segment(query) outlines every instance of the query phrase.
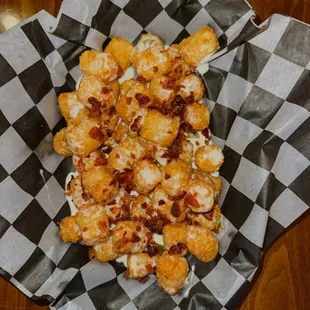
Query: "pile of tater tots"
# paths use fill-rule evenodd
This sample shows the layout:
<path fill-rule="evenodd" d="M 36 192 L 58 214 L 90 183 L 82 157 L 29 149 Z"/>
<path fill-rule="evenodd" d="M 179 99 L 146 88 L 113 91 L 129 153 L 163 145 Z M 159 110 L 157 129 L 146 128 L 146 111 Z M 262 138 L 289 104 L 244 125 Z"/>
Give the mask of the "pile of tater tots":
<path fill-rule="evenodd" d="M 221 183 L 218 171 L 224 159 L 221 149 L 212 143 L 209 128 L 210 114 L 207 106 L 202 103 L 205 91 L 204 84 L 194 72 L 200 62 L 218 49 L 218 40 L 213 30 L 206 26 L 178 44 L 165 47 L 160 38 L 149 33 L 141 35 L 136 47 L 121 37 L 114 37 L 103 51 L 85 51 L 80 57 L 80 68 L 84 74 L 75 91 L 61 94 L 58 99 L 60 109 L 68 125 L 54 136 L 54 147 L 56 152 L 65 157 L 71 157 L 77 173 L 71 179 L 66 188 L 66 195 L 71 198 L 77 210 L 76 214 L 62 219 L 60 223 L 60 234 L 64 242 L 81 242 L 89 247 L 89 257 L 105 263 L 127 255 L 127 270 L 124 275 L 144 283 L 154 273 L 160 287 L 169 295 L 176 295 L 185 286 L 189 269 L 186 257 L 189 253 L 206 263 L 212 261 L 218 253 L 218 241 L 215 235 L 221 230 L 221 209 L 217 206 L 221 190 Z M 135 72 L 135 77 L 128 78 L 128 72 Z M 163 243 L 158 242 L 158 234 L 162 236 Z"/>

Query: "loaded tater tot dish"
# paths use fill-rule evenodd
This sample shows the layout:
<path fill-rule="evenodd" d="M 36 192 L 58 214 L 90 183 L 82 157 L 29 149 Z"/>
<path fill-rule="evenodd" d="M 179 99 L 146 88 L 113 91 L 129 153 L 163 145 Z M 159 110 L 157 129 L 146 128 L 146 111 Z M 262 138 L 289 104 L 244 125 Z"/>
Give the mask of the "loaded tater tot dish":
<path fill-rule="evenodd" d="M 205 59 L 218 49 L 218 41 L 213 29 L 204 27 L 178 45 L 166 46 L 160 38 L 149 33 L 142 35 L 136 46 L 119 37 L 113 38 L 104 51 L 85 51 L 80 57 L 80 68 L 84 74 L 74 92 L 61 94 L 58 99 L 60 109 L 68 125 L 54 136 L 54 150 L 62 156 L 72 158 L 76 172 L 68 175 L 66 182 L 66 195 L 73 213 L 60 221 L 60 235 L 64 242 L 81 243 L 88 247 L 89 258 L 104 262 L 116 260 L 125 264 L 128 268 L 124 276 L 144 283 L 153 274 L 157 279 L 158 284 L 166 294 L 175 295 L 186 285 L 189 269 L 186 257 L 191 254 L 206 264 L 214 259 L 218 252 L 218 241 L 216 236 L 222 228 L 222 214 L 218 205 L 221 188 L 219 170 L 224 160 L 222 150 L 212 142 L 209 126 L 210 114 L 208 107 L 202 103 L 205 91 L 204 83 L 195 72 L 200 61 Z"/>

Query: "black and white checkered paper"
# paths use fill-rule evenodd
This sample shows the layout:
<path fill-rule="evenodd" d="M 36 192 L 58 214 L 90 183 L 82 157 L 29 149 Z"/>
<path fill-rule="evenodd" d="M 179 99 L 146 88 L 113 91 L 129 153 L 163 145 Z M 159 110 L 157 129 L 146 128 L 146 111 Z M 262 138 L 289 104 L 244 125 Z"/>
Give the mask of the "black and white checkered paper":
<path fill-rule="evenodd" d="M 73 309 L 91 310 L 108 309 L 234 309 L 246 292 L 258 266 L 262 252 L 294 221 L 309 208 L 310 152 L 310 26 L 288 17 L 274 14 L 261 28 L 252 23 L 253 11 L 246 2 L 239 0 L 113 0 L 71 1 L 65 0 L 57 19 L 43 11 L 0 36 L 0 273 L 33 300 L 50 304 L 52 309 L 62 310 Z M 52 136 L 65 125 L 57 105 L 57 97 L 61 92 L 74 90 L 81 73 L 78 67 L 78 56 L 88 48 L 103 49 L 112 37 L 121 36 L 135 43 L 142 32 L 151 32 L 160 36 L 166 44 L 177 43 L 206 24 L 214 28 L 219 38 L 221 48 L 210 63 L 210 70 L 202 75 L 208 91 L 207 104 L 211 111 L 211 126 L 214 142 L 223 147 L 226 160 L 221 170 L 223 185 L 221 200 L 224 230 L 219 236 L 219 254 L 213 262 L 206 264 L 189 255 L 190 282 L 180 294 L 170 297 L 164 294 L 158 286 L 154 276 L 145 284 L 123 279 L 124 267 L 114 262 L 104 264 L 88 259 L 86 247 L 78 244 L 65 244 L 60 239 L 57 224 L 59 220 L 70 213 L 64 194 L 65 177 L 72 168 L 71 159 L 63 159 L 53 151 Z M 189 297 L 183 296 L 189 289 Z"/>

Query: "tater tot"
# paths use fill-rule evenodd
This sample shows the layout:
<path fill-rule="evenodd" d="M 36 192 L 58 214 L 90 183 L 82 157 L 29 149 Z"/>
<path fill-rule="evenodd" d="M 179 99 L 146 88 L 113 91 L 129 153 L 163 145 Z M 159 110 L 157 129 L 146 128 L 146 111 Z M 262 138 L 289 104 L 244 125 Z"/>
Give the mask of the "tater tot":
<path fill-rule="evenodd" d="M 88 117 L 89 113 L 89 111 L 85 106 L 79 99 L 76 92 L 71 92 L 69 93 L 62 93 L 58 98 L 59 105 L 61 112 L 65 119 L 68 125 L 71 124 L 77 124 L 81 123 L 82 120 Z"/>
<path fill-rule="evenodd" d="M 201 226 L 211 231 L 222 228 L 221 227 L 221 222 L 222 216 L 221 209 L 216 205 L 212 210 L 206 213 L 200 213 L 188 212 L 187 216 L 190 221 L 195 225 Z"/>
<path fill-rule="evenodd" d="M 201 80 L 198 76 L 194 74 L 191 74 L 184 77 L 183 77 L 176 82 L 176 86 L 178 90 L 177 94 L 179 94 L 185 101 L 189 103 L 198 102 L 203 96 L 205 89 L 205 88 L 202 81 Z"/>
<path fill-rule="evenodd" d="M 113 230 L 113 243 L 115 248 L 117 252 L 122 253 L 136 253 L 144 251 L 147 245 L 152 237 L 152 233 L 145 227 L 141 223 L 133 221 L 119 221 L 116 225 Z"/>
<path fill-rule="evenodd" d="M 106 262 L 115 260 L 116 258 L 120 256 L 120 254 L 115 251 L 113 243 L 112 236 L 111 236 L 108 238 L 103 242 L 99 244 L 93 246 L 92 250 L 93 254 L 98 261 L 102 262 Z"/>
<path fill-rule="evenodd" d="M 131 168 L 133 164 L 137 162 L 144 157 L 146 153 L 145 149 L 143 145 L 138 138 L 131 138 L 127 136 L 122 140 L 121 140 L 120 144 L 114 147 L 109 155 L 108 163 L 115 169 L 118 170 L 122 170 L 126 168 Z"/>
<path fill-rule="evenodd" d="M 222 151 L 221 148 L 216 145 L 207 145 L 200 147 L 196 150 L 195 155 L 195 162 L 198 167 L 203 171 L 208 172 L 213 172 L 219 169 L 223 163 L 224 161 L 224 156 Z"/>
<path fill-rule="evenodd" d="M 124 95 L 137 81 L 136 79 L 132 78 L 127 80 L 126 80 L 121 83 L 120 86 L 120 95 Z"/>
<path fill-rule="evenodd" d="M 126 93 L 121 96 L 115 106 L 116 110 L 119 115 L 124 121 L 125 123 L 130 124 L 133 119 L 138 112 L 143 108 L 149 106 L 152 102 L 152 95 L 149 89 L 143 84 L 137 81 L 128 89 Z"/>
<path fill-rule="evenodd" d="M 164 190 L 161 185 L 157 185 L 153 193 L 152 200 L 151 200 L 154 210 L 159 211 L 161 215 L 165 217 L 168 221 L 173 223 L 177 222 L 181 222 L 185 220 L 186 216 L 186 208 L 187 208 L 185 204 L 182 200 L 172 201 L 169 197 Z"/>
<path fill-rule="evenodd" d="M 97 150 L 83 157 L 77 155 L 73 155 L 72 161 L 75 168 L 77 170 L 79 174 L 82 174 L 87 170 L 96 166 L 102 165 L 106 165 L 107 163 L 107 159 L 106 154 L 101 151 Z"/>
<path fill-rule="evenodd" d="M 114 37 L 109 43 L 105 49 L 105 52 L 109 52 L 113 54 L 118 61 L 120 65 L 123 70 L 124 71 L 129 68 L 131 61 L 131 54 L 133 50 L 133 48 L 132 44 L 123 38 L 119 37 Z"/>
<path fill-rule="evenodd" d="M 209 125 L 210 117 L 210 113 L 208 107 L 202 104 L 198 103 L 193 103 L 186 106 L 185 105 L 184 114 L 184 121 L 192 125 L 193 129 L 197 131 L 201 131 L 208 127 Z"/>
<path fill-rule="evenodd" d="M 162 105 L 166 105 L 172 102 L 176 95 L 174 87 L 174 81 L 170 78 L 166 76 L 164 76 L 156 75 L 151 81 L 149 87 L 154 97 L 154 101 L 157 105 L 161 106 Z"/>
<path fill-rule="evenodd" d="M 112 181 L 113 177 L 105 166 L 95 166 L 85 172 L 82 176 L 82 184 L 85 189 L 97 202 L 106 203 L 115 198 L 119 191 L 119 187 L 115 184 L 110 186 L 110 182 Z"/>
<path fill-rule="evenodd" d="M 140 160 L 136 165 L 134 169 L 134 183 L 136 191 L 142 194 L 145 194 L 149 192 L 156 187 L 157 184 L 161 181 L 162 175 L 161 169 L 155 164 L 151 162 L 148 160 Z"/>
<path fill-rule="evenodd" d="M 109 222 L 107 217 L 103 206 L 99 204 L 95 204 L 90 206 L 84 206 L 79 209 L 76 215 L 76 220 L 82 233 L 82 238 L 85 244 L 86 245 L 90 246 L 104 242 L 110 235 Z"/>
<path fill-rule="evenodd" d="M 60 235 L 62 239 L 64 242 L 68 242 L 75 243 L 80 241 L 82 236 L 81 231 L 77 222 L 75 216 L 69 216 L 62 219 L 59 224 L 60 230 Z"/>
<path fill-rule="evenodd" d="M 163 235 L 164 243 L 166 248 L 169 249 L 174 245 L 176 245 L 179 243 L 186 245 L 187 224 L 185 223 L 172 223 L 165 226 L 164 225 L 163 231 Z"/>
<path fill-rule="evenodd" d="M 213 182 L 211 185 L 207 180 L 203 179 L 194 179 L 196 180 L 191 180 L 189 184 L 188 183 L 187 193 L 184 198 L 184 201 L 193 212 L 207 212 L 211 210 L 213 206 L 214 202 L 214 187 Z"/>
<path fill-rule="evenodd" d="M 82 184 L 82 180 L 80 175 L 72 179 L 68 185 L 66 193 L 67 195 L 72 197 L 72 200 L 74 204 L 78 209 L 82 207 L 83 206 L 91 205 L 95 203 L 95 201 L 89 194 L 84 191 Z"/>
<path fill-rule="evenodd" d="M 131 58 L 138 54 L 144 51 L 149 48 L 155 47 L 164 48 L 164 44 L 159 37 L 150 33 L 146 33 L 148 34 L 142 34 L 136 46 L 133 49 Z"/>
<path fill-rule="evenodd" d="M 57 132 L 53 139 L 53 146 L 55 151 L 60 155 L 66 157 L 70 157 L 74 154 L 69 150 L 66 137 L 67 127 L 64 127 L 66 128 L 62 128 L 58 133 Z"/>
<path fill-rule="evenodd" d="M 217 203 L 218 201 L 219 200 L 222 188 L 222 183 L 220 177 L 215 177 L 211 175 L 208 176 L 212 179 L 212 180 L 214 184 L 215 195 L 215 199 Z"/>
<path fill-rule="evenodd" d="M 161 75 L 165 75 L 172 71 L 172 61 L 168 52 L 168 51 L 163 48 L 159 47 L 151 47 L 136 55 L 132 57 L 132 63 L 136 70 L 139 76 L 143 78 L 147 81 L 149 81 L 157 74 Z"/>
<path fill-rule="evenodd" d="M 100 102 L 104 101 L 104 94 L 102 91 L 106 84 L 94 76 L 90 76 L 84 75 L 81 80 L 79 86 L 78 90 L 76 92 L 80 101 L 88 108 L 91 109 L 93 105 L 89 102 L 89 98 L 94 98 Z"/>
<path fill-rule="evenodd" d="M 199 63 L 204 58 L 214 53 L 219 47 L 219 43 L 216 35 L 213 29 L 207 26 L 201 28 L 195 33 L 191 36 L 183 40 L 179 45 L 179 49 L 183 58 L 186 62 L 188 64 L 193 67 L 196 67 Z"/>
<path fill-rule="evenodd" d="M 174 140 L 177 136 L 180 124 L 179 120 L 169 117 L 165 116 L 159 112 L 155 110 L 149 110 L 146 115 L 143 123 L 140 129 L 140 136 L 144 139 L 160 146 L 165 147 L 169 146 Z"/>
<path fill-rule="evenodd" d="M 211 261 L 217 256 L 218 250 L 218 241 L 211 231 L 203 227 L 198 226 L 190 225 L 187 230 L 186 244 L 191 254 L 198 258 L 201 261 L 206 263 Z"/>
<path fill-rule="evenodd" d="M 99 147 L 103 144 L 106 139 L 106 133 L 100 122 L 96 119 L 86 118 L 80 124 L 74 125 L 69 125 L 67 129 L 66 136 L 68 147 L 72 153 L 77 154 L 75 155 L 85 156 L 95 151 Z"/>
<path fill-rule="evenodd" d="M 94 76 L 98 78 L 105 83 L 109 83 L 114 81 L 120 77 L 124 73 L 120 66 L 116 58 L 112 54 L 107 52 L 93 51 L 84 51 L 80 57 L 80 67 L 84 74 Z"/>
<path fill-rule="evenodd" d="M 146 276 L 155 272 L 156 262 L 158 260 L 159 256 L 155 256 L 151 257 L 146 253 L 138 253 L 129 255 L 128 254 L 127 261 L 129 276 L 130 278 L 137 279 L 142 278 Z"/>
<path fill-rule="evenodd" d="M 169 255 L 168 253 L 164 253 L 157 261 L 156 266 L 156 275 L 159 286 L 163 289 L 163 291 L 172 296 L 176 294 L 184 287 L 188 272 L 188 264 L 185 258 L 178 255 Z"/>
<path fill-rule="evenodd" d="M 179 159 L 177 160 L 173 160 L 164 168 L 163 173 L 164 175 L 161 184 L 163 188 L 168 195 L 174 196 L 179 195 L 183 192 L 191 178 L 191 168 L 189 164 L 185 161 Z"/>
<path fill-rule="evenodd" d="M 174 80 L 178 80 L 182 77 L 192 73 L 192 69 L 182 58 L 178 47 L 175 43 L 167 49 L 171 59 L 172 59 L 173 66 L 171 72 L 167 75 Z"/>

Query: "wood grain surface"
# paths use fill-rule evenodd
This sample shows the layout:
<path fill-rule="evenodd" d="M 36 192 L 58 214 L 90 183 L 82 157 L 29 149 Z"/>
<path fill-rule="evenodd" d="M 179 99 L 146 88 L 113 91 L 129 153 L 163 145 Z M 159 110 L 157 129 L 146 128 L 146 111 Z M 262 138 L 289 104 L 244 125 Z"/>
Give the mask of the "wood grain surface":
<path fill-rule="evenodd" d="M 279 238 L 271 247 L 267 252 L 259 269 L 257 277 L 250 291 L 240 306 L 240 310 L 298 310 L 309 309 L 310 295 L 310 217 L 308 212 L 284 235 Z M 22 20 L 34 14 L 43 9 L 56 16 L 62 0 L 0 0 L 0 33 L 13 26 Z M 262 21 L 274 13 L 278 13 L 292 16 L 305 22 L 310 23 L 310 0 L 248 0 Z M 47 310 L 48 306 L 39 306 L 35 304 L 6 280 L 0 277 L 0 310 Z"/>

